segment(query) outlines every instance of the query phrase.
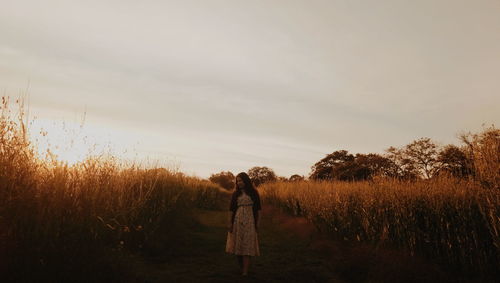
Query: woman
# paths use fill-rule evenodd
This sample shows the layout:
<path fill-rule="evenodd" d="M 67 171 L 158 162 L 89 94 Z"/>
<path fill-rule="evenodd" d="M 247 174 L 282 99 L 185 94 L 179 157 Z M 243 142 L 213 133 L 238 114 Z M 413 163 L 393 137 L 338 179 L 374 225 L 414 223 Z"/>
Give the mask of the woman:
<path fill-rule="evenodd" d="M 259 256 L 260 253 L 257 234 L 259 225 L 261 205 L 259 193 L 254 187 L 249 177 L 245 172 L 241 172 L 236 177 L 236 181 L 235 190 L 232 195 L 229 209 L 230 209 L 228 220 L 228 230 L 226 246 L 226 253 L 236 254 L 239 265 L 242 270 L 242 275 L 247 276 L 251 256 Z"/>

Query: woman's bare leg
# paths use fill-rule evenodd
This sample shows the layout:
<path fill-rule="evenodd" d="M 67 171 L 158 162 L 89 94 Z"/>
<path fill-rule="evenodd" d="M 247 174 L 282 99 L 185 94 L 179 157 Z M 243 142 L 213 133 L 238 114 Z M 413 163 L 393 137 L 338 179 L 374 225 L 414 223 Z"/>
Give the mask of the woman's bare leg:
<path fill-rule="evenodd" d="M 250 256 L 243 256 L 243 275 L 247 275 L 248 273 L 248 271 L 250 263 Z"/>

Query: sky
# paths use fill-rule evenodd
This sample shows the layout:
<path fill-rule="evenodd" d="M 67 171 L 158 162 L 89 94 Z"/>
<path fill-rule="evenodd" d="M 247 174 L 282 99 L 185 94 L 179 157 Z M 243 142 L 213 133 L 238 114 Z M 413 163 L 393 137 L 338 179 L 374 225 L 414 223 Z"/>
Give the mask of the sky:
<path fill-rule="evenodd" d="M 476 132 L 491 124 L 498 127 L 500 117 L 500 0 L 348 1 L 289 0 L 133 1 L 52 1 L 0 0 L 0 88 L 3 96 L 26 95 L 35 132 L 45 128 L 55 144 L 66 145 L 60 123 L 72 132 L 76 131 L 76 149 L 66 155 L 68 160 L 86 150 L 86 144 L 110 144 L 122 157 L 157 160 L 163 164 L 177 164 L 183 172 L 204 178 L 221 171 L 242 172 L 256 166 L 267 166 L 280 176 L 309 175 L 312 165 L 330 153 L 342 149 L 355 153 L 382 153 L 390 146 L 403 146 L 418 138 L 428 137 L 440 144 L 459 143 L 457 134 L 468 131 Z"/>

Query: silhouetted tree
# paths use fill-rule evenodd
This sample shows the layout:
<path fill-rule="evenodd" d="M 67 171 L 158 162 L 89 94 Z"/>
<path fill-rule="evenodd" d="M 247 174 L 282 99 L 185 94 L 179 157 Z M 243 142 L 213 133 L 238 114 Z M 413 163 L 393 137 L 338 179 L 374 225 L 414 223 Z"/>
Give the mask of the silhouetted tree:
<path fill-rule="evenodd" d="M 404 153 L 411 162 L 416 169 L 427 179 L 432 177 L 434 173 L 438 171 L 440 166 L 438 159 L 438 146 L 428 138 L 420 138 L 405 146 Z"/>
<path fill-rule="evenodd" d="M 311 167 L 312 170 L 310 174 L 309 178 L 315 180 L 330 180 L 335 179 L 334 174 L 334 167 L 337 174 L 342 174 L 343 168 L 340 168 L 347 162 L 355 160 L 353 154 L 349 154 L 347 150 L 339 150 L 327 155 Z"/>
<path fill-rule="evenodd" d="M 334 180 L 352 181 L 365 180 L 370 178 L 375 175 L 394 176 L 395 164 L 390 159 L 374 153 L 366 154 L 359 154 L 353 155 L 344 150 L 340 150 L 328 155 L 312 167 L 311 179 L 321 180 L 336 179 Z"/>
<path fill-rule="evenodd" d="M 438 173 L 442 172 L 446 172 L 451 174 L 457 177 L 465 177 L 472 174 L 471 161 L 467 158 L 466 154 L 463 150 L 458 147 L 454 145 L 446 145 L 439 153 L 437 159 L 441 164 L 440 169 Z"/>
<path fill-rule="evenodd" d="M 394 166 L 395 166 L 390 159 L 379 154 L 370 153 L 368 154 L 356 154 L 355 160 L 359 167 L 367 168 L 369 171 L 369 177 L 376 175 L 390 176 Z"/>
<path fill-rule="evenodd" d="M 271 169 L 267 167 L 259 167 L 257 166 L 252 168 L 247 172 L 248 174 L 255 186 L 258 186 L 264 183 L 276 181 L 278 179 L 274 171 Z"/>
<path fill-rule="evenodd" d="M 414 179 L 418 178 L 419 174 L 413 162 L 406 154 L 404 150 L 392 146 L 386 149 L 386 153 L 385 157 L 390 160 L 391 164 L 386 170 L 386 175 L 391 177 L 403 179 Z"/>
<path fill-rule="evenodd" d="M 365 179 L 370 175 L 370 171 L 367 167 L 361 166 L 357 163 L 355 159 L 353 160 L 345 161 L 345 162 L 337 164 L 332 168 L 332 175 L 333 179 L 344 181 L 353 181 Z"/>
<path fill-rule="evenodd" d="M 299 174 L 295 174 L 291 176 L 290 175 L 289 181 L 292 182 L 299 181 L 303 181 L 305 179 L 304 176 L 298 175 Z"/>
<path fill-rule="evenodd" d="M 212 174 L 209 178 L 210 181 L 217 184 L 223 188 L 227 190 L 232 190 L 235 186 L 235 177 L 232 172 L 228 171 L 222 171 L 222 172 L 214 174 Z"/>

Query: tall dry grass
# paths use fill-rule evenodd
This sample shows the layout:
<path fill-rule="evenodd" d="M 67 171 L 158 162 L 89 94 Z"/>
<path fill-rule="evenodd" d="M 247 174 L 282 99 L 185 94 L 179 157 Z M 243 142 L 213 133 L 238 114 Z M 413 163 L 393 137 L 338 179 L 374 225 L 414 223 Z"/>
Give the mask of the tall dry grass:
<path fill-rule="evenodd" d="M 473 170 L 474 179 L 485 188 L 494 189 L 500 189 L 500 129 L 495 128 L 495 125 L 485 128 L 479 133 L 472 133 L 470 132 L 459 135 L 460 139 L 465 145 L 465 151 L 469 161 L 469 165 Z"/>
<path fill-rule="evenodd" d="M 407 250 L 411 255 L 420 255 L 465 272 L 487 274 L 500 271 L 500 189 L 486 189 L 479 183 L 472 180 L 465 180 L 443 175 L 437 178 L 410 182 L 384 178 L 376 178 L 370 181 L 356 182 L 326 181 L 318 182 L 308 181 L 267 183 L 260 188 L 265 201 L 280 207 L 292 214 L 304 216 L 311 220 L 319 230 L 329 233 L 334 239 L 368 243 L 376 247 L 388 247 Z"/>
<path fill-rule="evenodd" d="M 140 249 L 160 227 L 171 225 L 178 215 L 180 220 L 185 212 L 195 207 L 208 208 L 215 208 L 221 196 L 225 191 L 210 182 L 193 177 L 189 177 L 179 171 L 160 168 L 148 169 L 133 165 L 125 165 L 117 157 L 103 155 L 90 157 L 84 161 L 71 166 L 54 159 L 40 157 L 29 139 L 22 102 L 16 101 L 20 108 L 17 114 L 12 115 L 7 96 L 2 98 L 0 122 L 0 225 L 2 229 L 0 233 L 0 244 L 9 245 L 0 249 L 8 252 L 2 256 L 9 255 L 9 266 L 23 266 L 27 271 L 37 266 L 41 268 L 48 264 L 50 254 L 61 257 L 71 254 L 85 255 L 85 251 L 94 247 L 108 247 L 117 250 L 128 247 Z M 82 259 L 69 258 L 60 260 L 72 262 L 92 261 L 92 258 Z"/>

